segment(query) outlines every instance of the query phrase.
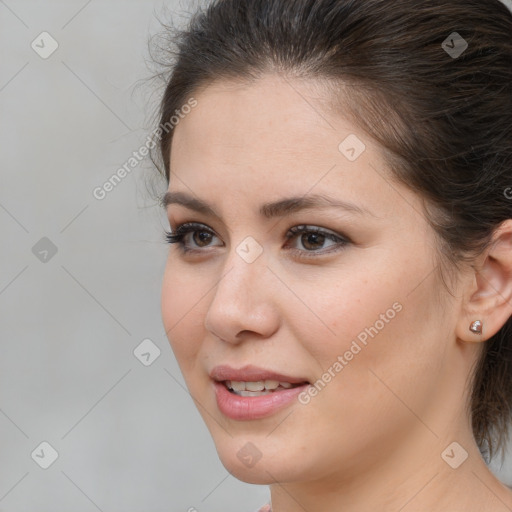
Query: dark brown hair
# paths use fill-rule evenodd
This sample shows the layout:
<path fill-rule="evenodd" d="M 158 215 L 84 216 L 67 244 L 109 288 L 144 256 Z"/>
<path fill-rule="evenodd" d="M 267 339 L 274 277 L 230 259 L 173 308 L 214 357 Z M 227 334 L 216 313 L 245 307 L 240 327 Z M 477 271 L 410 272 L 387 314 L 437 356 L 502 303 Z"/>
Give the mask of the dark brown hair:
<path fill-rule="evenodd" d="M 214 0 L 196 11 L 185 29 L 166 29 L 170 44 L 164 48 L 169 71 L 159 114 L 161 125 L 165 125 L 194 93 L 217 80 L 230 79 L 251 82 L 266 73 L 279 73 L 291 77 L 314 79 L 329 84 L 333 106 L 343 104 L 362 128 L 381 144 L 393 176 L 425 199 L 425 211 L 439 241 L 440 270 L 454 271 L 487 249 L 494 230 L 503 221 L 512 217 L 512 195 L 506 193 L 512 186 L 512 14 L 499 0 Z M 509 319 L 498 333 L 486 342 L 481 356 L 471 376 L 471 401 L 467 406 L 471 416 L 474 435 L 482 454 L 490 460 L 495 452 L 506 447 L 512 413 L 512 319 Z M 164 132 L 159 148 L 164 169 L 160 171 L 169 182 L 169 164 L 173 130 Z"/>

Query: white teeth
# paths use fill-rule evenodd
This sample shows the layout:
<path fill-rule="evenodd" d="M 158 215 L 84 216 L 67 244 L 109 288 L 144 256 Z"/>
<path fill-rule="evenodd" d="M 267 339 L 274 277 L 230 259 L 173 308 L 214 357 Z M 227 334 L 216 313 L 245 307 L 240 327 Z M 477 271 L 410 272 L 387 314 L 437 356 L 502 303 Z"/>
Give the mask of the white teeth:
<path fill-rule="evenodd" d="M 228 386 L 232 388 L 235 391 L 243 391 L 246 389 L 245 386 L 245 382 L 231 381 L 227 381 Z"/>
<path fill-rule="evenodd" d="M 242 396 L 257 396 L 260 394 L 267 394 L 266 391 L 273 391 L 280 387 L 288 389 L 294 386 L 293 384 L 286 382 L 281 382 L 269 379 L 269 380 L 249 382 L 243 381 L 225 381 L 226 386 Z M 261 392 L 263 393 L 256 393 Z"/>
<path fill-rule="evenodd" d="M 255 392 L 251 391 L 244 391 L 236 392 L 237 395 L 242 396 L 249 397 L 247 396 L 253 397 L 265 395 L 270 394 L 273 392 L 269 390 L 264 390 L 266 391 L 259 391 Z"/>
<path fill-rule="evenodd" d="M 248 391 L 263 391 L 265 388 L 265 382 L 263 381 L 257 381 L 255 382 L 246 382 L 245 385 L 245 389 Z"/>
<path fill-rule="evenodd" d="M 276 389 L 279 385 L 280 384 L 278 381 L 272 380 L 266 380 L 264 381 L 265 389 Z"/>

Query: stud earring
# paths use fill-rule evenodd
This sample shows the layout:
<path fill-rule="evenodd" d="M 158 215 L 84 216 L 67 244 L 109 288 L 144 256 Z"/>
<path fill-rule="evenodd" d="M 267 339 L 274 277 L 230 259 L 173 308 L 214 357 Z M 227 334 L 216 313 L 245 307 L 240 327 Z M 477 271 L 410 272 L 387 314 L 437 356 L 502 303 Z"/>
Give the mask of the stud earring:
<path fill-rule="evenodd" d="M 470 325 L 469 330 L 477 334 L 482 334 L 482 322 L 479 320 L 474 320 Z"/>

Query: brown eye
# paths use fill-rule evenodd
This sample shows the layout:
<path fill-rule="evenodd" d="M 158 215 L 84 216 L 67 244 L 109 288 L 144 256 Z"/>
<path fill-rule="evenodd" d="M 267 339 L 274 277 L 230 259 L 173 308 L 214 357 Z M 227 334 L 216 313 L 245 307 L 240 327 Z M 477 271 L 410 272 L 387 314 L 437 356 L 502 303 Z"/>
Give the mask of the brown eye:
<path fill-rule="evenodd" d="M 217 237 L 214 233 L 201 224 L 193 223 L 187 223 L 177 226 L 173 232 L 166 232 L 166 239 L 169 244 L 177 244 L 181 248 L 183 252 L 201 250 L 201 248 L 213 247 L 216 246 L 211 244 L 212 238 Z"/>
<path fill-rule="evenodd" d="M 210 232 L 206 231 L 201 231 L 197 230 L 192 232 L 192 236 L 194 243 L 200 247 L 202 247 L 207 246 L 209 242 L 210 242 L 213 235 Z"/>
<path fill-rule="evenodd" d="M 345 247 L 350 243 L 349 239 L 318 227 L 302 225 L 290 228 L 286 236 L 287 240 L 295 238 L 299 241 L 303 249 L 294 247 L 291 250 L 300 255 L 308 256 L 320 256 Z M 329 245 L 325 245 L 326 241 L 332 242 Z M 326 246 L 327 250 L 320 251 L 319 249 L 325 248 Z"/>
<path fill-rule="evenodd" d="M 301 242 L 306 249 L 311 250 L 322 248 L 326 238 L 324 235 L 317 233 L 304 233 L 301 237 Z"/>

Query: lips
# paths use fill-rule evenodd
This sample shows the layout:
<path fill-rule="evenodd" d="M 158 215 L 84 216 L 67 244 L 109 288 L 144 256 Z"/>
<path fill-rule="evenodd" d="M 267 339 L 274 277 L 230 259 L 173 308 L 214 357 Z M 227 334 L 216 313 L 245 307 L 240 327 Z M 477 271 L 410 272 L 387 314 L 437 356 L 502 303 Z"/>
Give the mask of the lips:
<path fill-rule="evenodd" d="M 300 393 L 310 385 L 306 378 L 288 375 L 250 365 L 237 369 L 224 365 L 214 367 L 210 374 L 212 379 L 213 389 L 220 412 L 231 419 L 241 421 L 250 421 L 264 418 L 273 415 L 294 403 Z"/>
<path fill-rule="evenodd" d="M 238 369 L 233 368 L 227 365 L 221 365 L 213 368 L 210 373 L 210 377 L 217 382 L 230 381 L 242 382 L 275 381 L 282 383 L 301 384 L 309 383 L 306 378 L 287 375 L 270 370 L 265 369 L 251 365 L 248 365 Z"/>

